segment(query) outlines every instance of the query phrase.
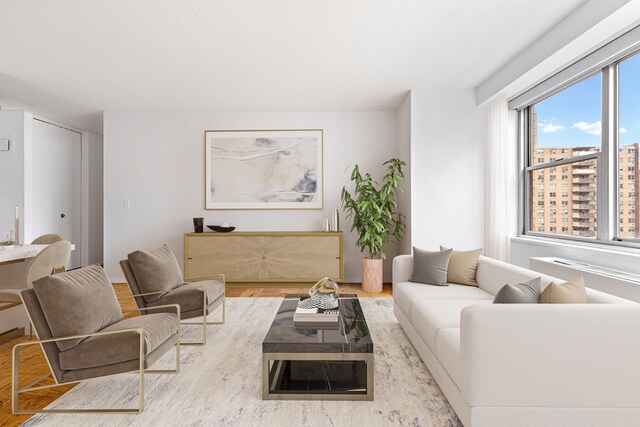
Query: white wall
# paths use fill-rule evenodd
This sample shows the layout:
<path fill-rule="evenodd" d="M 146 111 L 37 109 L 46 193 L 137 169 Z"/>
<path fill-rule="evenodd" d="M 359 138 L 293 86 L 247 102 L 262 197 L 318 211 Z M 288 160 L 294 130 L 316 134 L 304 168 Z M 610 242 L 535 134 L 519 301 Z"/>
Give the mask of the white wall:
<path fill-rule="evenodd" d="M 475 104 L 475 94 L 473 90 L 412 90 L 411 95 L 411 190 L 412 244 L 428 250 L 437 250 L 440 244 L 462 250 L 480 248 L 484 246 L 484 110 Z"/>
<path fill-rule="evenodd" d="M 398 134 L 397 138 L 398 144 L 398 155 L 400 159 L 404 160 L 407 164 L 404 170 L 405 180 L 402 186 L 404 192 L 399 195 L 398 200 L 399 211 L 406 216 L 406 229 L 404 237 L 398 244 L 398 254 L 410 254 L 412 249 L 411 244 L 412 221 L 411 212 L 411 110 L 412 106 L 411 101 L 411 94 L 410 92 L 399 106 L 396 112 Z"/>
<path fill-rule="evenodd" d="M 320 230 L 323 219 L 340 206 L 340 189 L 348 184 L 352 165 L 357 162 L 363 171 L 371 171 L 374 176 L 381 176 L 384 171 L 381 163 L 397 155 L 396 111 L 369 112 L 249 113 L 153 113 L 105 112 L 104 119 L 104 212 L 105 229 L 104 248 L 105 268 L 112 281 L 123 281 L 118 261 L 134 250 L 154 247 L 166 242 L 181 261 L 183 252 L 183 233 L 193 231 L 192 217 L 204 217 L 206 224 L 231 223 L 240 231 L 301 231 Z M 217 211 L 204 209 L 204 131 L 212 129 L 298 129 L 302 128 L 324 128 L 324 210 L 253 210 Z M 345 278 L 347 282 L 361 282 L 360 250 L 355 247 L 356 235 L 348 232 L 349 223 L 341 212 L 341 229 L 345 231 Z M 397 250 L 391 246 L 385 266 L 385 280 L 390 281 L 390 263 Z M 130 209 L 123 208 L 124 200 L 130 200 Z"/>

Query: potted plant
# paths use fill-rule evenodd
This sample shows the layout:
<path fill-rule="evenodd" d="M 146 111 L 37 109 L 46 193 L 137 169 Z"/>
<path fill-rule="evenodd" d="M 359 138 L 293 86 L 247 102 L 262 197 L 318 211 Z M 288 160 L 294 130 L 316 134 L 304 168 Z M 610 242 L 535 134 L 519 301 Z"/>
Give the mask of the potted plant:
<path fill-rule="evenodd" d="M 10 249 L 14 247 L 15 246 L 15 242 L 13 239 L 13 233 L 12 231 L 9 236 L 8 234 L 6 240 L 0 241 L 0 249 Z"/>
<path fill-rule="evenodd" d="M 397 241 L 401 239 L 405 231 L 404 215 L 399 212 L 396 200 L 397 193 L 403 191 L 399 184 L 405 179 L 401 168 L 407 164 L 399 159 L 393 158 L 382 164 L 387 167 L 387 172 L 380 183 L 374 180 L 369 173 L 362 175 L 356 163 L 351 176 L 351 180 L 356 183 L 353 195 L 343 186 L 341 197 L 342 204 L 346 217 L 352 219 L 351 231 L 356 230 L 359 236 L 356 243 L 362 252 L 367 252 L 369 256 L 362 259 L 362 280 L 363 290 L 370 292 L 381 292 L 383 283 L 383 261 L 385 257 L 384 246 L 391 241 Z"/>

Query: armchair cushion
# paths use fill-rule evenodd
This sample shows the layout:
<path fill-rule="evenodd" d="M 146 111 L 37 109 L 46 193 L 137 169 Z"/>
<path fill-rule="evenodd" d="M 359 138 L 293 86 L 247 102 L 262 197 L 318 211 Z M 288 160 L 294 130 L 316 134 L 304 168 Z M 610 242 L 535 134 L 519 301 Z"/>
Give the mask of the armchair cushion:
<path fill-rule="evenodd" d="M 122 312 L 113 288 L 104 271 L 100 266 L 95 265 L 67 272 L 45 277 L 33 282 L 33 288 L 54 338 L 59 337 L 95 333 L 123 319 Z M 80 338 L 71 340 L 60 341 L 56 343 L 60 351 L 68 350 L 76 346 L 86 338 Z"/>
<path fill-rule="evenodd" d="M 139 334 L 135 331 L 89 337 L 76 346 L 59 354 L 61 368 L 65 370 L 73 370 L 99 367 L 139 359 Z M 179 320 L 176 314 L 162 313 L 129 318 L 113 324 L 99 332 L 109 332 L 140 328 L 144 331 L 144 354 L 147 355 L 157 348 L 173 335 L 177 333 Z"/>
<path fill-rule="evenodd" d="M 155 292 L 168 291 L 179 286 L 183 283 L 183 277 L 178 262 L 173 253 L 166 244 L 161 247 L 150 250 L 141 250 L 133 252 L 128 255 L 128 259 L 142 294 Z M 143 297 L 147 303 L 151 303 L 160 299 L 162 294 L 146 295 Z"/>
<path fill-rule="evenodd" d="M 222 283 L 216 280 L 208 280 L 204 281 L 186 283 L 172 290 L 161 296 L 159 300 L 149 303 L 149 306 L 156 306 L 161 305 L 176 304 L 180 305 L 182 313 L 198 310 L 202 314 L 203 306 L 203 295 L 201 289 L 205 289 L 207 296 L 206 304 L 207 306 L 224 294 L 224 287 Z"/>

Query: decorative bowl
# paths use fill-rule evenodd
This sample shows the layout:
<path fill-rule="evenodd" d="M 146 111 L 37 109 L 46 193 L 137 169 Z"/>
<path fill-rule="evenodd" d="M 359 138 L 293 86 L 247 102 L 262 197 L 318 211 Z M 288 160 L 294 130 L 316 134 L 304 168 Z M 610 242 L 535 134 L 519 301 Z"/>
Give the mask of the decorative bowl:
<path fill-rule="evenodd" d="M 208 228 L 213 231 L 218 232 L 230 232 L 234 230 L 235 230 L 236 227 L 234 226 L 225 227 L 217 225 L 207 225 L 207 229 Z"/>

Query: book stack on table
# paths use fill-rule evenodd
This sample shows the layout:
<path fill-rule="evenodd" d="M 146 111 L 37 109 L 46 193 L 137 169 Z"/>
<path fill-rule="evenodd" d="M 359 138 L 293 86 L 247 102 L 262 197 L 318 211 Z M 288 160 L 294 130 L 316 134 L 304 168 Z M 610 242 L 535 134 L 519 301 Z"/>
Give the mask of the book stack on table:
<path fill-rule="evenodd" d="M 294 327 L 300 329 L 338 329 L 338 319 L 339 317 L 337 308 L 333 309 L 312 308 L 308 309 L 297 307 L 294 316 Z"/>

